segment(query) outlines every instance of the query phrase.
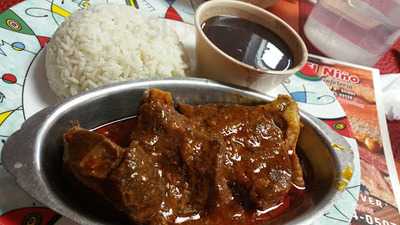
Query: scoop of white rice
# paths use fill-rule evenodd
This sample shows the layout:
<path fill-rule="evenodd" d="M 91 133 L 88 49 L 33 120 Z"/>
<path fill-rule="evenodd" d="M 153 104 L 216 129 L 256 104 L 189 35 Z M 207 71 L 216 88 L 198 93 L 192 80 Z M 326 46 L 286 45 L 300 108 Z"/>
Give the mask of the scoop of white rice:
<path fill-rule="evenodd" d="M 109 83 L 128 80 L 145 79 L 158 79 L 168 77 L 184 76 L 188 70 L 188 65 L 185 61 L 185 53 L 176 33 L 161 19 L 142 15 L 134 8 L 124 5 L 99 5 L 86 10 L 81 10 L 68 17 L 60 26 L 47 46 L 46 61 L 46 72 L 50 88 L 61 98 L 71 96 Z"/>

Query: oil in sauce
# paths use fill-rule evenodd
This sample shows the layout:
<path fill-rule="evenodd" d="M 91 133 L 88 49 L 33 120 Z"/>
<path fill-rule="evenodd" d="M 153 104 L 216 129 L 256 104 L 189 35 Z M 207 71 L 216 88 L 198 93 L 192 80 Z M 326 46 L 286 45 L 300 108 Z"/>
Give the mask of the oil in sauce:
<path fill-rule="evenodd" d="M 205 21 L 202 25 L 202 29 L 211 42 L 224 52 L 237 60 L 261 70 L 274 70 L 281 71 L 290 69 L 293 63 L 293 56 L 289 47 L 279 36 L 269 29 L 261 25 L 242 18 L 230 16 L 215 16 Z"/>
<path fill-rule="evenodd" d="M 122 147 L 128 147 L 131 141 L 131 133 L 135 128 L 135 126 L 137 122 L 137 117 L 135 116 L 131 116 L 133 117 L 130 117 L 115 121 L 102 125 L 93 129 L 93 131 L 99 134 L 101 134 L 108 138 L 115 143 Z"/>
<path fill-rule="evenodd" d="M 277 205 L 269 209 L 262 212 L 260 211 L 247 211 L 241 213 L 235 218 L 230 217 L 228 211 L 233 210 L 228 207 L 222 207 L 206 215 L 203 214 L 201 219 L 199 218 L 179 218 L 180 222 L 176 221 L 175 224 L 186 225 L 198 225 L 202 224 L 219 225 L 260 225 L 273 223 L 274 224 L 280 224 L 279 217 L 284 214 L 291 213 L 291 211 L 303 211 L 313 205 L 313 201 L 307 189 L 300 189 L 292 187 L 287 196 Z M 135 127 L 137 123 L 137 117 L 134 116 L 112 122 L 93 129 L 93 131 L 103 135 L 122 147 L 128 147 L 131 137 L 131 132 Z M 304 170 L 310 170 L 308 162 L 304 161 L 305 159 L 300 150 L 299 155 L 302 162 L 301 163 Z M 305 179 L 306 183 L 311 183 L 312 175 L 305 173 Z M 204 221 L 208 221 L 205 224 Z"/>

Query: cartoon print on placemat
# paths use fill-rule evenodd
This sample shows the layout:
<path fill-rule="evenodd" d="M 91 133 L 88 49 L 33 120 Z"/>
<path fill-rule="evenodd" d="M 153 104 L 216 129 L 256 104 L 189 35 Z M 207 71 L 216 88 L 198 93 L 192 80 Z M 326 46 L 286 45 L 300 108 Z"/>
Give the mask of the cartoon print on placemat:
<path fill-rule="evenodd" d="M 15 109 L 9 110 L 4 112 L 0 112 L 0 126 L 15 112 L 22 109 L 22 106 L 19 107 Z"/>
<path fill-rule="evenodd" d="M 345 137 L 346 141 L 350 144 L 352 151 L 354 155 L 354 167 L 352 167 L 352 178 L 345 188 L 342 192 L 340 199 L 336 199 L 332 207 L 326 212 L 322 216 L 319 220 L 313 223 L 313 225 L 323 225 L 340 224 L 347 225 L 351 220 L 358 201 L 360 190 L 360 174 L 361 176 L 360 168 L 360 160 L 357 142 L 352 138 Z M 343 149 L 340 149 L 340 146 L 337 146 L 337 151 L 343 151 Z"/>
<path fill-rule="evenodd" d="M 344 210 L 335 204 L 332 208 L 332 209 L 322 215 L 329 221 L 333 222 L 336 224 L 348 224 L 351 220 L 353 215 L 348 213 L 344 212 Z M 345 188 L 344 193 L 356 202 L 358 201 L 358 194 L 360 186 L 361 185 L 354 185 L 356 186 L 352 186 Z"/>
<path fill-rule="evenodd" d="M 30 35 L 35 35 L 34 33 L 28 25 L 16 14 L 10 9 L 5 11 L 0 14 L 0 27 L 11 31 Z"/>
<path fill-rule="evenodd" d="M 127 5 L 133 6 L 138 9 L 139 9 L 139 6 L 137 0 L 125 0 Z"/>
<path fill-rule="evenodd" d="M 308 111 L 323 121 L 335 131 L 341 135 L 346 137 L 350 137 L 352 136 L 350 124 L 342 108 L 331 91 L 324 83 L 311 64 L 306 64 L 300 71 L 296 73 L 294 77 L 281 85 L 294 100 L 302 105 L 302 109 Z M 304 81 L 295 81 L 295 79 L 300 79 Z M 325 114 L 328 110 L 329 114 Z M 294 82 L 297 85 L 293 85 Z M 323 112 L 323 116 L 320 112 Z"/>
<path fill-rule="evenodd" d="M 317 74 L 311 64 L 306 64 L 300 71 L 276 88 L 268 93 L 273 96 L 280 94 L 288 94 L 296 101 L 301 109 L 322 120 L 335 131 L 344 137 L 351 146 L 354 156 L 354 160 L 353 177 L 346 188 L 344 188 L 343 193 L 340 199 L 336 199 L 335 204 L 317 221 L 312 225 L 349 224 L 356 206 L 358 198 L 360 185 L 360 174 L 358 146 L 355 140 L 352 138 L 350 125 L 343 109 L 336 99 L 334 95 Z"/>
<path fill-rule="evenodd" d="M 22 106 L 18 106 L 17 108 L 9 109 L 0 112 L 0 143 L 1 149 L 10 134 L 9 130 L 10 131 L 17 130 L 21 124 L 21 118 L 23 118 L 22 114 L 23 114 L 22 110 Z"/>
<path fill-rule="evenodd" d="M 4 214 L 0 216 L 0 224 L 3 225 L 54 225 L 56 221 L 61 217 L 51 210 L 47 208 L 41 207 L 30 207 L 28 208 L 23 208 L 15 209 Z"/>
<path fill-rule="evenodd" d="M 23 122 L 22 101 L 21 95 L 23 87 L 24 78 L 24 71 L 29 65 L 30 61 L 34 57 L 33 53 L 25 48 L 25 45 L 19 45 L 23 42 L 18 41 L 11 44 L 6 44 L 1 47 L 5 55 L 0 55 L 0 60 L 2 63 L 0 66 L 0 78 L 1 76 L 0 85 L 0 134 L 2 137 L 2 142 L 0 142 L 0 149 L 4 145 L 4 137 L 9 136 L 12 132 L 18 129 Z M 16 62 L 21 63 L 21 64 L 15 66 Z M 0 30 L 0 35 L 5 30 Z M 36 45 L 39 45 L 36 40 Z"/>
<path fill-rule="evenodd" d="M 315 105 L 327 105 L 332 103 L 335 101 L 335 97 L 331 95 L 321 94 L 317 92 L 313 91 L 308 91 L 305 85 L 300 86 L 301 90 L 299 90 L 291 91 L 288 86 L 284 83 L 282 83 L 282 85 L 294 100 L 298 102 L 303 103 Z"/>
<path fill-rule="evenodd" d="M 345 117 L 345 113 L 339 103 L 336 99 L 334 95 L 317 74 L 311 66 L 310 64 L 306 64 L 299 72 L 295 73 L 295 76 L 292 76 L 275 89 L 269 92 L 270 94 L 275 95 L 279 93 L 283 93 L 288 94 L 298 103 L 303 110 L 310 113 L 319 118 L 324 119 L 333 119 Z"/>
<path fill-rule="evenodd" d="M 194 24 L 194 14 L 195 10 L 200 4 L 204 2 L 204 0 L 175 0 L 171 5 L 175 11 L 179 12 L 180 17 L 186 22 L 192 24 Z"/>
<path fill-rule="evenodd" d="M 299 87 L 294 87 L 290 86 L 290 81 L 282 83 L 282 85 L 295 101 L 307 104 L 316 105 L 327 105 L 333 103 L 336 99 L 332 93 L 326 93 L 325 90 L 321 92 L 321 90 L 313 91 L 307 90 L 305 83 Z M 307 81 L 315 81 L 319 83 L 321 79 L 312 68 L 306 64 L 300 71 L 295 74 L 296 76 L 301 78 Z M 307 85 L 308 87 L 312 82 Z M 299 88 L 301 90 L 295 90 Z"/>
<path fill-rule="evenodd" d="M 75 11 L 79 9 L 85 9 L 89 8 L 92 4 L 107 3 L 109 2 L 106 0 L 99 0 L 95 1 L 91 0 L 72 0 L 68 1 L 62 0 L 45 0 L 50 3 L 50 9 L 52 16 L 53 19 L 56 23 L 58 27 L 62 22 L 63 22 L 65 18 L 69 16 Z M 122 0 L 118 1 L 124 4 L 126 3 Z"/>
<path fill-rule="evenodd" d="M 0 148 L 2 148 L 4 139 L 19 127 L 23 121 L 22 112 L 22 100 L 21 95 L 23 87 L 23 83 L 25 78 L 25 72 L 29 66 L 37 51 L 43 47 L 45 43 L 44 39 L 36 35 L 29 25 L 16 13 L 15 9 L 9 9 L 0 13 L 0 70 L 0 74 L 1 78 L 0 83 L 0 134 L 3 140 L 0 144 Z"/>
<path fill-rule="evenodd" d="M 331 119 L 327 119 L 321 120 L 324 122 L 333 130 L 337 132 L 339 134 L 346 137 L 352 137 L 352 135 L 351 126 L 349 121 L 346 116 L 341 118 Z"/>
<path fill-rule="evenodd" d="M 52 3 L 51 4 L 50 7 L 51 15 L 55 23 L 59 26 L 65 18 L 71 15 L 71 12 L 65 8 L 64 4 L 65 4 L 64 0 L 57 4 L 58 3 L 53 0 L 48 2 Z M 63 6 L 60 6 L 61 5 Z"/>
<path fill-rule="evenodd" d="M 44 47 L 45 43 L 49 40 L 45 37 L 39 36 L 37 36 L 34 32 L 22 18 L 18 16 L 15 12 L 10 9 L 9 9 L 0 14 L 0 28 L 23 34 L 35 36 L 37 39 L 41 47 Z M 13 43 L 18 43 L 17 46 L 13 45 L 12 47 L 20 50 L 24 50 L 25 49 L 25 45 L 23 43 L 19 42 L 15 42 Z"/>
<path fill-rule="evenodd" d="M 2 40 L 2 45 L 8 45 L 14 50 L 18 52 L 23 51 L 28 52 L 34 55 L 36 53 L 26 48 L 25 44 L 22 42 L 16 41 L 11 43 L 5 42 L 7 41 Z M 43 46 L 44 44 L 39 36 L 34 36 L 38 39 L 40 46 Z M 6 56 L 7 56 L 3 50 L 3 55 Z"/>
<path fill-rule="evenodd" d="M 170 19 L 176 20 L 179 21 L 183 21 L 182 17 L 179 14 L 173 6 L 172 7 L 173 3 L 177 0 L 166 0 L 169 5 L 165 13 L 165 18 Z"/>
<path fill-rule="evenodd" d="M 147 0 L 137 0 L 137 4 L 138 2 L 139 9 L 148 11 L 149 12 L 154 12 L 156 11 L 156 7 Z"/>
<path fill-rule="evenodd" d="M 17 79 L 15 75 L 11 73 L 5 73 L 1 76 L 1 80 L 6 83 L 9 84 L 16 84 L 20 86 L 22 86 L 22 84 L 17 82 Z M 4 96 L 0 96 L 0 103 L 4 102 L 3 101 L 3 97 L 6 97 Z M 18 41 L 17 43 L 19 43 Z"/>
<path fill-rule="evenodd" d="M 194 12 L 197 7 L 204 1 L 201 0 L 136 0 L 137 5 L 139 9 L 154 15 L 164 18 L 170 19 L 187 23 L 192 24 L 194 23 L 193 16 L 194 18 Z"/>

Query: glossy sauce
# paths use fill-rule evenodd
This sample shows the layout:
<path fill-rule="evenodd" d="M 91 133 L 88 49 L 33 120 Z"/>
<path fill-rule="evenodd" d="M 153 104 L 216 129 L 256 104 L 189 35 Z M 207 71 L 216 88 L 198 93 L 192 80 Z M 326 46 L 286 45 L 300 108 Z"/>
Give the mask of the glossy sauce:
<path fill-rule="evenodd" d="M 107 124 L 105 124 L 94 129 L 92 130 L 94 131 L 105 136 L 111 140 L 115 143 L 122 147 L 128 147 L 131 141 L 130 137 L 133 129 L 134 129 L 137 122 L 137 116 L 132 116 L 134 117 L 130 117 L 112 122 Z"/>
<path fill-rule="evenodd" d="M 267 70 L 280 70 L 280 71 L 289 69 L 293 63 L 293 56 L 288 45 L 276 34 L 272 31 L 256 23 L 238 17 L 228 16 L 216 16 L 207 20 L 202 24 L 202 28 L 207 37 L 220 49 L 232 57 L 258 69 Z"/>
<path fill-rule="evenodd" d="M 284 214 L 291 213 L 291 211 L 296 211 L 309 208 L 314 204 L 308 189 L 298 189 L 293 186 L 286 197 L 277 205 L 263 212 L 257 211 L 242 211 L 234 215 L 236 216 L 231 218 L 229 211 L 235 212 L 237 210 L 237 206 L 232 205 L 232 208 L 226 207 L 222 207 L 216 208 L 207 213 L 202 213 L 203 217 L 196 215 L 191 217 L 183 218 L 178 217 L 175 224 L 198 225 L 202 224 L 215 225 L 259 225 L 268 224 L 271 222 L 280 224 L 280 222 L 278 217 Z M 128 147 L 131 139 L 131 132 L 135 128 L 137 121 L 137 117 L 130 117 L 128 118 L 109 123 L 92 130 L 107 137 L 122 147 Z M 303 168 L 306 184 L 312 179 L 312 174 L 307 173 L 306 171 L 310 171 L 309 164 L 302 155 L 300 150 L 298 154 Z"/>

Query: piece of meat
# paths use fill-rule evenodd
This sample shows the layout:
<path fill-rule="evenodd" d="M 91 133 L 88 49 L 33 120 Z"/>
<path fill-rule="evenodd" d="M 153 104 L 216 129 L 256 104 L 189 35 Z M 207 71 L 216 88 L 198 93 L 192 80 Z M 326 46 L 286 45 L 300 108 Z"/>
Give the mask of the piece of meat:
<path fill-rule="evenodd" d="M 264 105 L 263 107 L 270 112 L 275 113 L 273 114 L 280 119 L 274 121 L 277 121 L 283 119 L 286 123 L 284 127 L 280 126 L 280 127 L 284 133 L 285 137 L 286 149 L 292 162 L 294 176 L 292 182 L 299 187 L 303 188 L 305 184 L 304 181 L 302 168 L 297 154 L 296 153 L 296 147 L 297 143 L 300 133 L 302 125 L 300 121 L 299 110 L 296 102 L 288 96 L 282 96 L 278 96 L 278 98 L 270 104 Z"/>
<path fill-rule="evenodd" d="M 155 217 L 160 208 L 163 194 L 165 191 L 165 186 L 161 179 L 160 173 L 153 160 L 145 153 L 141 147 L 133 144 L 127 149 L 123 149 L 112 142 L 104 136 L 76 126 L 73 126 L 64 136 L 65 147 L 64 156 L 64 164 L 75 176 L 80 181 L 112 203 L 117 208 L 125 212 L 131 218 L 135 221 L 142 222 L 147 222 L 149 218 Z"/>
<path fill-rule="evenodd" d="M 114 169 L 110 174 L 104 186 L 105 193 L 113 202 L 119 208 L 124 211 L 135 221 L 142 223 L 146 223 L 152 218 L 158 217 L 166 187 L 161 176 L 161 171 L 158 167 L 157 163 L 147 154 L 143 150 L 139 145 L 132 144 L 127 150 L 127 154 L 118 168 Z"/>
<path fill-rule="evenodd" d="M 101 180 L 106 179 L 112 170 L 119 166 L 120 163 L 126 152 L 126 151 L 103 136 L 79 127 L 79 125 L 75 125 L 64 134 L 64 147 L 65 149 L 63 158 L 65 167 L 74 174 L 75 177 L 83 183 L 93 189 L 100 194 L 103 194 L 103 190 L 99 185 Z"/>
<path fill-rule="evenodd" d="M 300 123 L 297 105 L 289 97 L 281 96 L 276 100 L 269 104 L 257 106 L 223 105 L 211 105 L 195 106 L 180 104 L 177 109 L 193 122 L 197 130 L 220 137 L 226 147 L 219 153 L 220 163 L 217 174 L 228 184 L 218 184 L 226 188 L 221 188 L 219 201 L 230 202 L 232 189 L 236 191 L 235 195 L 240 197 L 244 193 L 249 193 L 245 199 L 250 198 L 256 209 L 267 209 L 281 201 L 291 187 L 291 182 L 303 188 L 304 184 L 302 170 L 295 151 L 297 140 L 300 130 Z M 227 190 L 226 186 L 235 187 Z"/>
<path fill-rule="evenodd" d="M 207 203 L 211 184 L 213 181 L 213 169 L 214 159 L 217 151 L 209 151 L 219 146 L 219 142 L 210 138 L 207 134 L 196 132 L 188 118 L 176 111 L 173 102 L 172 97 L 169 93 L 153 89 L 148 92 L 139 109 L 138 118 L 138 124 L 132 134 L 132 140 L 142 146 L 144 150 L 156 158 L 163 172 L 163 177 L 167 187 L 162 210 L 164 215 L 168 215 L 168 221 L 173 221 L 178 217 L 186 217 L 200 212 Z"/>
<path fill-rule="evenodd" d="M 272 103 L 258 106 L 227 105 L 217 104 L 194 106 L 181 104 L 176 108 L 170 93 L 155 89 L 150 89 L 142 100 L 131 136 L 131 142 L 128 148 L 123 149 L 101 135 L 75 126 L 65 134 L 65 165 L 83 183 L 113 203 L 115 207 L 129 215 L 132 220 L 143 224 L 164 225 L 181 223 L 189 225 L 202 224 L 216 225 L 223 222 L 209 221 L 207 216 L 219 211 L 223 216 L 220 221 L 231 220 L 239 221 L 241 217 L 236 215 L 245 215 L 247 211 L 266 210 L 279 204 L 288 193 L 292 185 L 303 187 L 304 183 L 301 167 L 295 151 L 297 140 L 301 127 L 297 106 L 289 97 L 281 96 Z M 211 216 L 215 221 L 220 219 L 216 216 Z"/>

